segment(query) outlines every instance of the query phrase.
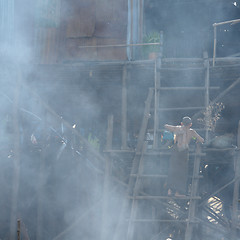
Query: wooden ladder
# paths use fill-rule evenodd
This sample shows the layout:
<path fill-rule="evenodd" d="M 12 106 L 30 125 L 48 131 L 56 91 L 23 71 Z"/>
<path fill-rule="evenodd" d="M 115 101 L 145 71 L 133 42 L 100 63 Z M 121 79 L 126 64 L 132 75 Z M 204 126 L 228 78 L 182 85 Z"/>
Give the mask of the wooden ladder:
<path fill-rule="evenodd" d="M 190 110 L 194 109 L 199 110 L 207 109 L 209 105 L 209 91 L 210 87 L 209 80 L 209 62 L 205 55 L 203 64 L 203 68 L 205 72 L 205 82 L 204 86 L 198 87 L 191 87 L 187 86 L 177 87 L 165 87 L 160 84 L 161 63 L 161 59 L 156 59 L 154 72 L 155 70 L 154 88 L 150 88 L 148 98 L 146 102 L 143 120 L 139 135 L 138 142 L 130 176 L 129 181 L 127 194 L 129 203 L 124 205 L 125 209 L 127 205 L 130 213 L 127 217 L 128 224 L 126 236 L 127 240 L 140 239 L 142 236 L 136 236 L 137 232 L 136 223 L 148 223 L 152 222 L 155 226 L 160 223 L 177 224 L 175 223 L 185 224 L 185 231 L 181 239 L 191 240 L 192 238 L 194 224 L 198 222 L 196 218 L 196 212 L 197 202 L 200 198 L 198 195 L 198 185 L 200 176 L 199 174 L 200 162 L 202 154 L 200 146 L 198 144 L 195 152 L 190 153 L 191 159 L 194 159 L 193 170 L 193 174 L 191 178 L 191 188 L 189 196 L 179 197 L 169 197 L 165 195 L 151 195 L 144 193 L 141 187 L 144 178 L 146 183 L 150 179 L 162 179 L 166 178 L 166 175 L 158 174 L 144 174 L 144 164 L 146 161 L 146 155 L 157 155 L 160 161 L 165 157 L 170 155 L 169 151 L 159 151 L 159 135 L 160 131 L 159 126 L 159 114 L 164 111 L 173 111 L 186 109 Z M 180 91 L 185 90 L 189 91 L 193 90 L 204 91 L 204 102 L 202 107 L 195 107 L 189 108 L 181 107 L 169 109 L 161 109 L 159 105 L 161 91 L 165 90 L 172 91 Z M 153 203 L 158 204 L 163 208 L 167 208 L 174 213 L 174 211 L 179 212 L 175 205 L 181 201 L 186 202 L 189 204 L 187 213 L 182 213 L 187 217 L 184 219 L 168 219 L 152 217 L 151 219 L 137 216 L 140 208 L 140 201 L 145 201 L 145 204 L 150 205 Z M 148 121 L 148 117 L 151 110 L 151 100 L 154 93 L 154 105 L 153 148 L 151 153 L 147 149 L 147 144 L 144 140 L 144 136 L 146 136 Z M 160 230 L 147 239 L 155 239 L 162 232 Z M 205 139 L 208 139 L 208 129 L 205 132 Z"/>

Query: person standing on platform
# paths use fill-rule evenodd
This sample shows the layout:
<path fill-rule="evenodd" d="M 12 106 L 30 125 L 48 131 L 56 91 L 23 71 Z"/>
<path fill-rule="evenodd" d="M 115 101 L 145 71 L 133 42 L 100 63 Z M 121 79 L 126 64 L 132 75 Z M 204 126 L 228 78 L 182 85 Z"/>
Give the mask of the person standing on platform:
<path fill-rule="evenodd" d="M 192 121 L 190 117 L 187 116 L 182 119 L 181 125 L 173 126 L 174 125 L 165 124 L 165 128 L 170 131 L 173 132 L 175 136 L 175 140 L 170 159 L 170 162 L 167 182 L 168 190 L 168 195 L 170 196 L 175 193 L 175 196 L 183 196 L 186 194 L 186 190 L 188 177 L 188 171 L 189 149 L 189 144 L 192 138 L 196 138 L 198 142 L 204 143 L 204 139 L 193 129 L 191 128 L 192 124 Z"/>

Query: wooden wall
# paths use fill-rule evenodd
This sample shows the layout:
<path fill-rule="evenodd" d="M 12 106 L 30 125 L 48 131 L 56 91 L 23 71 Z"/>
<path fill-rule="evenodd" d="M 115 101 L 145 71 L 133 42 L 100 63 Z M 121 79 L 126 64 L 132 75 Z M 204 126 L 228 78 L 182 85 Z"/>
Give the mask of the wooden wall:
<path fill-rule="evenodd" d="M 101 45 L 109 45 L 126 43 L 127 25 L 127 0 L 121 0 L 116 1 L 108 0 L 83 0 L 79 1 L 75 0 L 63 0 L 61 8 L 61 40 L 63 47 L 61 50 L 60 59 L 64 61 L 67 60 L 73 61 L 84 60 L 122 60 L 126 59 L 126 52 L 125 48 L 115 48 L 111 47 L 107 48 L 98 48 L 94 46 Z M 92 48 L 82 48 L 82 46 L 93 46 Z"/>
<path fill-rule="evenodd" d="M 62 63 L 68 61 L 85 61 L 108 60 L 126 60 L 126 48 L 96 48 L 95 45 L 109 45 L 126 43 L 127 33 L 127 0 L 119 0 L 115 1 L 111 0 L 37 0 L 33 3 L 29 0 L 16 0 L 16 7 L 15 12 L 16 18 L 15 29 L 19 35 L 19 39 L 25 39 L 27 48 L 32 49 L 31 54 L 31 58 L 35 63 L 46 64 Z M 79 48 L 79 46 L 94 46 L 91 48 Z"/>

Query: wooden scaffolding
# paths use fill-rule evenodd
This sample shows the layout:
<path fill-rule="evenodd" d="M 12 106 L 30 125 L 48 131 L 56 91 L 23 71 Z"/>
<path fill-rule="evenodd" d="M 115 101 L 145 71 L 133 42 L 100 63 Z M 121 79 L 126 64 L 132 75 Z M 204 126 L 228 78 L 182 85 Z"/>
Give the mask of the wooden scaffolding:
<path fill-rule="evenodd" d="M 126 187 L 126 195 L 123 201 L 114 237 L 115 240 L 122 239 L 182 239 L 186 240 L 197 239 L 208 239 L 204 231 L 209 228 L 216 232 L 217 226 L 211 226 L 200 217 L 201 207 L 205 205 L 205 209 L 214 221 L 220 224 L 222 218 L 221 213 L 214 212 L 207 199 L 214 197 L 214 192 L 203 199 L 199 191 L 199 181 L 203 178 L 200 166 L 201 160 L 207 163 L 206 150 L 197 145 L 190 148 L 191 175 L 189 177 L 189 195 L 182 197 L 168 197 L 164 189 L 170 150 L 161 146 L 161 139 L 162 127 L 166 120 L 163 116 L 168 116 L 168 120 L 173 121 L 173 116 L 183 116 L 185 112 L 191 112 L 195 121 L 200 113 L 204 113 L 204 122 L 209 121 L 208 109 L 239 83 L 239 78 L 221 93 L 220 88 L 216 83 L 210 82 L 210 71 L 214 71 L 212 67 L 212 61 L 205 53 L 202 59 L 163 59 L 159 58 L 154 61 L 154 87 L 150 87 L 147 96 L 141 125 L 139 131 L 135 148 L 130 150 L 127 143 L 127 83 L 129 76 L 129 66 L 124 64 L 122 78 L 122 100 L 121 149 L 113 149 L 112 144 L 114 120 L 112 114 L 108 120 L 107 142 L 105 154 L 106 158 L 105 179 L 105 195 L 108 196 L 108 188 L 111 171 L 111 160 L 114 156 L 127 161 L 132 159 Z M 239 131 L 238 134 L 238 146 L 229 150 L 234 152 L 234 168 L 235 178 L 219 189 L 215 193 L 221 191 L 231 184 L 235 184 L 232 199 L 232 206 L 231 223 L 227 227 L 223 220 L 223 235 L 228 239 L 237 239 L 239 235 L 239 209 L 238 205 L 239 179 Z M 196 82 L 189 81 L 181 82 L 181 73 L 190 70 L 197 76 Z M 198 130 L 208 144 L 209 138 L 209 128 L 205 126 Z M 165 72 L 174 72 L 175 77 L 166 79 Z M 152 134 L 152 141 L 150 145 L 146 138 L 147 133 Z M 177 103 L 173 101 L 176 92 L 181 93 Z M 108 239 L 106 233 L 102 235 L 102 239 Z M 199 99 L 199 101 L 191 101 L 192 97 Z M 106 198 L 104 211 L 106 211 L 107 202 Z M 198 102 L 197 107 L 191 104 Z M 107 223 L 103 222 L 103 230 Z M 153 166 L 148 167 L 151 161 Z"/>

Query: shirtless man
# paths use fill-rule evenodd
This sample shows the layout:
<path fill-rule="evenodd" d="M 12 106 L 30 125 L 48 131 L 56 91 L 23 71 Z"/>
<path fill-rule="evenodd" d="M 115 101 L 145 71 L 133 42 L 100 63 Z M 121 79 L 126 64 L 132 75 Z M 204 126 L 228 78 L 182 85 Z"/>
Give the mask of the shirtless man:
<path fill-rule="evenodd" d="M 180 196 L 186 194 L 186 187 L 188 176 L 188 171 L 189 149 L 189 144 L 192 138 L 196 138 L 199 142 L 203 143 L 204 139 L 193 129 L 191 128 L 192 124 L 192 121 L 190 117 L 184 117 L 182 120 L 181 125 L 176 126 L 165 124 L 165 128 L 170 131 L 174 133 L 175 137 L 175 143 L 173 147 L 173 151 L 170 160 L 168 179 L 167 181 L 168 187 L 168 195 L 172 195 L 173 191 L 175 192 L 175 196 Z"/>

